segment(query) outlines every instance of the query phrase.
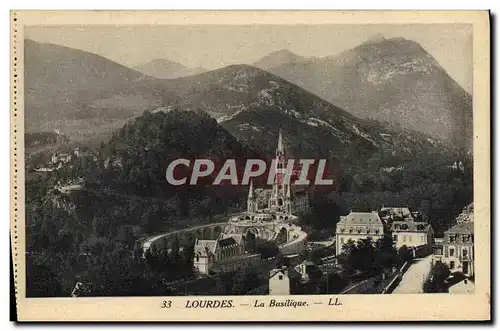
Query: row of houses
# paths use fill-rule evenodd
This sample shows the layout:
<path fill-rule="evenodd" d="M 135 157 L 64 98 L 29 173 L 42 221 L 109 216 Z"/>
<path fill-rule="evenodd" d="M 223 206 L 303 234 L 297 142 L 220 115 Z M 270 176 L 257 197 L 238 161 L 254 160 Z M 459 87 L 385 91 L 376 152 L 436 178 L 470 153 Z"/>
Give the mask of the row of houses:
<path fill-rule="evenodd" d="M 422 221 L 420 216 L 417 212 L 412 212 L 406 207 L 401 208 L 397 207 L 382 207 L 380 211 L 364 212 L 355 212 L 351 211 L 347 216 L 342 217 L 336 226 L 335 237 L 336 251 L 337 255 L 342 253 L 344 244 L 351 240 L 355 242 L 361 239 L 371 238 L 375 241 L 382 238 L 387 233 L 391 233 L 397 249 L 403 246 L 417 248 L 424 254 L 431 254 L 434 241 L 434 231 L 432 227 L 429 223 Z"/>
<path fill-rule="evenodd" d="M 444 233 L 443 238 L 435 238 L 433 228 L 429 223 L 422 221 L 419 214 L 411 211 L 407 207 L 400 208 L 384 207 L 378 212 L 352 212 L 341 219 L 336 228 L 335 237 L 337 255 L 342 253 L 342 246 L 350 240 L 356 241 L 370 237 L 375 241 L 383 237 L 385 233 L 391 233 L 397 249 L 403 246 L 413 248 L 416 253 L 423 255 L 432 254 L 433 263 L 440 261 L 446 264 L 452 273 L 459 272 L 468 277 L 474 277 L 474 229 L 473 202 L 463 209 L 461 213 L 455 218 L 454 225 Z"/>
<path fill-rule="evenodd" d="M 424 255 L 431 254 L 434 241 L 434 232 L 431 225 L 423 221 L 420 214 L 416 212 L 412 212 L 406 207 L 401 208 L 397 207 L 382 207 L 379 211 L 365 212 L 355 212 L 351 211 L 347 216 L 342 217 L 336 226 L 334 243 L 335 243 L 336 256 L 342 253 L 343 247 L 349 240 L 356 242 L 361 239 L 371 238 L 374 241 L 382 238 L 385 234 L 390 233 L 394 239 L 395 245 L 398 249 L 403 246 L 413 248 L 414 254 L 418 253 Z M 312 267 L 318 267 L 310 261 L 304 261 L 295 267 L 284 267 L 271 270 L 269 281 L 269 294 L 274 295 L 279 295 L 290 294 L 298 281 L 308 281 L 308 270 Z M 335 271 L 338 267 L 335 261 L 337 259 L 333 256 L 332 263 L 332 267 Z"/>
<path fill-rule="evenodd" d="M 451 273 L 458 272 L 469 278 L 474 278 L 474 228 L 473 203 L 470 203 L 455 219 L 455 225 L 445 232 L 443 238 L 434 238 L 434 232 L 431 225 L 423 221 L 418 213 L 412 212 L 407 208 L 382 207 L 378 212 L 351 212 L 337 223 L 335 235 L 335 243 L 337 255 L 342 252 L 342 246 L 350 240 L 356 241 L 370 237 L 375 241 L 383 237 L 385 233 L 391 233 L 397 249 L 403 246 L 411 248 L 419 254 L 424 255 L 432 254 L 432 265 L 439 261 L 447 265 Z M 316 265 L 310 261 L 305 261 L 295 267 L 284 267 L 271 270 L 269 281 L 269 295 L 290 294 L 295 284 L 299 281 L 308 281 L 307 272 L 308 268 Z"/>

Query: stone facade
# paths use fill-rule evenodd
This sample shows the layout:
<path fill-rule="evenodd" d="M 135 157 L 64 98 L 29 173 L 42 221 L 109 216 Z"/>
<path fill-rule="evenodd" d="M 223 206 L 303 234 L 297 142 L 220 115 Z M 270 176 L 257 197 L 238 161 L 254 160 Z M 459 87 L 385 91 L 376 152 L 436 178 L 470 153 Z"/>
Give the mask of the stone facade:
<path fill-rule="evenodd" d="M 440 261 L 446 264 L 449 268 L 451 272 L 461 272 L 467 276 L 474 276 L 474 239 L 473 222 L 457 224 L 445 232 L 444 237 L 443 244 L 439 246 L 437 244 L 434 248 L 433 262 Z"/>
<path fill-rule="evenodd" d="M 469 277 L 474 277 L 474 233 L 473 210 L 473 204 L 468 205 L 456 219 L 456 225 L 445 231 L 442 243 L 434 245 L 433 263 L 440 261 L 446 264 L 449 268 L 451 272 L 460 272 Z"/>
<path fill-rule="evenodd" d="M 341 217 L 340 221 L 337 223 L 335 235 L 336 243 L 336 254 L 338 255 L 342 253 L 342 247 L 350 240 L 356 242 L 360 239 L 365 239 L 370 237 L 374 242 L 384 236 L 384 227 L 382 221 L 377 212 L 354 212 L 350 211 L 349 215 Z"/>

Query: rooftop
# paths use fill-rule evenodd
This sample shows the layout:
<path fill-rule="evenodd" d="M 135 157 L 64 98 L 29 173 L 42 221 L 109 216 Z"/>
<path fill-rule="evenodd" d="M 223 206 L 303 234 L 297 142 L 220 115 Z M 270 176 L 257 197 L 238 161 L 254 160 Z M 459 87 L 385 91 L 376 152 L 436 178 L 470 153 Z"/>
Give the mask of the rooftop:
<path fill-rule="evenodd" d="M 383 226 L 382 222 L 377 212 L 351 212 L 347 216 L 343 216 L 338 223 L 342 225 L 378 225 Z"/>
<path fill-rule="evenodd" d="M 237 243 L 234 238 L 230 237 L 226 237 L 228 238 L 220 239 L 219 238 L 219 243 L 218 241 L 219 246 L 223 247 L 232 245 L 236 245 Z"/>
<path fill-rule="evenodd" d="M 207 256 L 209 253 L 214 254 L 217 246 L 217 240 L 200 240 L 198 238 L 195 244 L 195 253 L 200 255 L 203 256 Z"/>
<path fill-rule="evenodd" d="M 272 278 L 278 274 L 281 273 L 291 279 L 296 278 L 300 278 L 301 276 L 301 274 L 292 267 L 288 266 L 290 267 L 288 267 L 273 269 L 270 272 L 270 278 Z"/>
<path fill-rule="evenodd" d="M 445 230 L 445 234 L 454 234 L 452 233 L 461 234 L 474 234 L 474 223 L 472 222 L 466 222 L 462 223 L 459 223 L 455 225 L 446 231 Z"/>
<path fill-rule="evenodd" d="M 413 232 L 427 232 L 431 225 L 425 222 L 403 221 L 396 221 L 391 224 L 391 230 L 396 232 L 400 231 Z"/>
<path fill-rule="evenodd" d="M 234 233 L 229 234 L 221 233 L 220 237 L 219 238 L 219 244 L 221 244 L 221 240 L 227 239 L 231 238 L 230 239 L 234 240 L 236 244 L 241 244 L 243 240 L 243 235 L 241 234 L 232 234 Z"/>
<path fill-rule="evenodd" d="M 383 207 L 380 209 L 380 213 L 382 217 L 399 218 L 406 220 L 411 220 L 415 219 L 413 214 L 408 207 Z"/>

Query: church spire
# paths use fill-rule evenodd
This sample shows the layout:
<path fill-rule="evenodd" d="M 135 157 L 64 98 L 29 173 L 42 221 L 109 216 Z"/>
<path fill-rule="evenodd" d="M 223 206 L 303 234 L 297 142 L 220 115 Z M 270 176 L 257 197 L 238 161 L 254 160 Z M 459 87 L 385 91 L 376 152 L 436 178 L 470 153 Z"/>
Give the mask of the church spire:
<path fill-rule="evenodd" d="M 283 147 L 282 138 L 282 134 L 281 129 L 279 130 L 278 145 L 277 152 L 279 152 L 283 153 Z"/>
<path fill-rule="evenodd" d="M 248 198 L 248 199 L 252 199 L 253 197 L 253 182 L 251 179 L 250 184 Z"/>
<path fill-rule="evenodd" d="M 290 186 L 292 185 L 288 184 L 287 187 L 286 198 L 290 198 L 291 196 L 291 190 Z"/>
<path fill-rule="evenodd" d="M 254 197 L 253 181 L 250 181 L 250 186 L 247 201 L 247 212 L 251 213 L 255 213 L 257 209 L 257 204 Z"/>

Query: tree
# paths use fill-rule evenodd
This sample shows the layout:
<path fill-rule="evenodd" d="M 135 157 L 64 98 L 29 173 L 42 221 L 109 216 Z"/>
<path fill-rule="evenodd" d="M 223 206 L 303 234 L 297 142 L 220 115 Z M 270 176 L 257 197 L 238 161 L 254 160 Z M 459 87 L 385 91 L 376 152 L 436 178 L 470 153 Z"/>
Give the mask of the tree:
<path fill-rule="evenodd" d="M 291 264 L 289 258 L 284 255 L 283 253 L 279 252 L 277 256 L 276 257 L 276 266 L 279 267 L 286 266 L 290 266 Z"/>
<path fill-rule="evenodd" d="M 256 274 L 250 273 L 243 269 L 241 269 L 235 274 L 234 281 L 232 290 L 232 294 L 236 295 L 240 295 L 245 294 L 251 290 L 259 286 L 258 278 Z"/>
<path fill-rule="evenodd" d="M 437 261 L 431 269 L 431 274 L 438 283 L 444 283 L 444 282 L 450 275 L 450 271 L 447 265 L 446 265 L 440 261 Z"/>
<path fill-rule="evenodd" d="M 326 294 L 334 294 L 338 293 L 346 286 L 348 282 L 347 279 L 340 274 L 338 273 L 329 273 L 331 274 L 327 274 L 322 278 L 322 282 L 320 286 L 319 293 Z"/>
<path fill-rule="evenodd" d="M 36 263 L 32 259 L 28 259 L 27 263 L 26 282 L 27 297 L 44 297 L 65 296 L 69 296 L 69 293 L 64 293 L 60 280 L 56 273 L 50 268 L 45 265 Z"/>
<path fill-rule="evenodd" d="M 401 266 L 405 263 L 411 263 L 413 260 L 413 255 L 412 250 L 408 249 L 409 248 L 405 245 L 403 245 L 403 246 L 399 248 L 398 253 L 399 265 Z"/>
<path fill-rule="evenodd" d="M 342 248 L 342 253 L 338 256 L 338 260 L 339 262 L 342 266 L 344 271 L 348 274 L 350 274 L 355 271 L 356 267 L 356 260 L 355 262 L 356 252 L 357 248 L 355 242 L 352 240 L 348 240 L 348 242 L 343 245 Z"/>
<path fill-rule="evenodd" d="M 275 257 L 279 254 L 279 249 L 276 243 L 270 241 L 262 240 L 258 240 L 256 246 L 256 253 L 261 254 L 261 258 L 264 259 Z"/>
<path fill-rule="evenodd" d="M 385 269 L 390 269 L 398 264 L 398 256 L 392 236 L 386 233 L 381 239 L 377 240 L 375 245 L 376 249 L 375 264 L 375 269 L 379 271 L 383 271 Z"/>
<path fill-rule="evenodd" d="M 219 274 L 217 278 L 217 282 L 220 294 L 232 294 L 233 285 L 235 276 L 235 272 L 230 272 L 226 273 L 223 273 Z"/>
<path fill-rule="evenodd" d="M 438 293 L 439 291 L 437 284 L 435 281 L 428 277 L 427 277 L 422 284 L 422 291 L 425 293 Z"/>
<path fill-rule="evenodd" d="M 437 261 L 432 267 L 427 277 L 422 285 L 422 290 L 426 293 L 440 293 L 449 291 L 445 281 L 450 276 L 450 271 L 448 267 L 444 263 Z"/>
<path fill-rule="evenodd" d="M 353 256 L 353 260 L 355 268 L 361 271 L 369 274 L 375 271 L 375 265 L 376 253 L 375 246 L 371 238 L 369 237 L 362 239 L 358 240 L 357 244 L 357 248 L 354 252 Z"/>

